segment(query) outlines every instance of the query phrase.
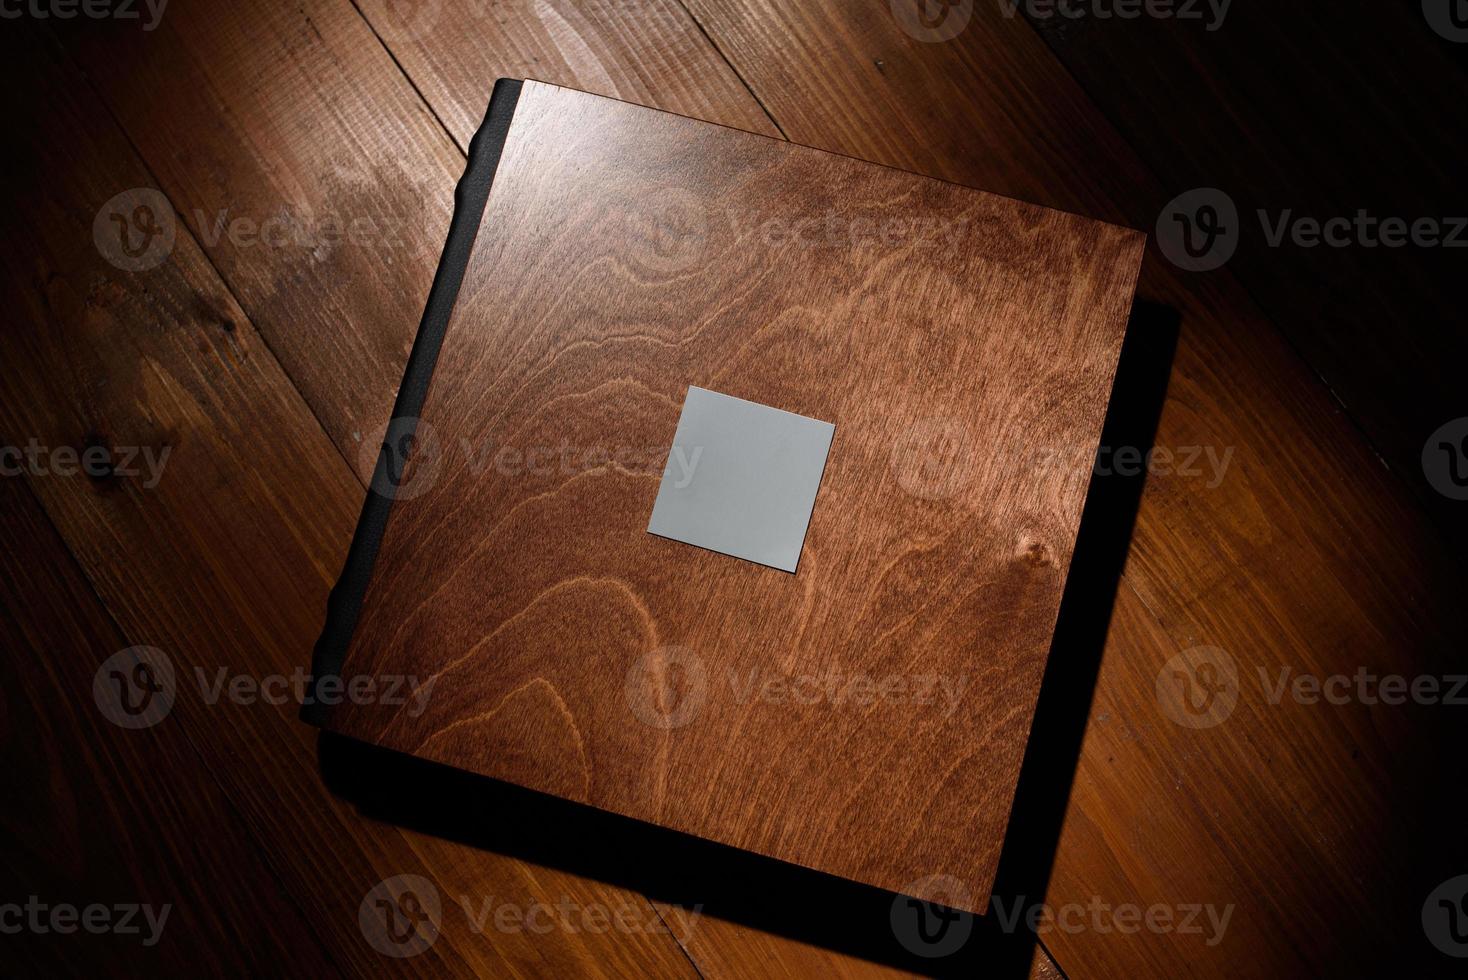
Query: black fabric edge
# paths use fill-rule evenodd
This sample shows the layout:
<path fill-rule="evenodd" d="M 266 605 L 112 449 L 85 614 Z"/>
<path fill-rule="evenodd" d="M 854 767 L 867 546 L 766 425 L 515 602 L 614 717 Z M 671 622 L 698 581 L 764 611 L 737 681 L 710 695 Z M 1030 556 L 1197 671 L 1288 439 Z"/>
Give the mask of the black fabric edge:
<path fill-rule="evenodd" d="M 323 728 L 342 692 L 340 673 L 352 638 L 399 483 L 448 324 L 464 276 L 523 84 L 522 80 L 502 78 L 495 82 L 484 120 L 469 144 L 465 172 L 456 186 L 454 211 L 447 239 L 379 453 L 366 499 L 341 573 L 328 598 L 325 624 L 313 652 L 309 689 L 301 707 L 300 719 Z M 321 681 L 331 678 L 335 689 L 321 692 Z"/>

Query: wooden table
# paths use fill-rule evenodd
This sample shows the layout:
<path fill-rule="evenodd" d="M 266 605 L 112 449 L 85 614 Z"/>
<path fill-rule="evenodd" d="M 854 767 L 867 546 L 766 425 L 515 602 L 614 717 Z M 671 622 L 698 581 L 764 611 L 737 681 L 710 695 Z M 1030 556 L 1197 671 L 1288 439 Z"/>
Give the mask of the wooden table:
<path fill-rule="evenodd" d="M 1462 835 L 1462 706 L 1375 697 L 1353 679 L 1341 704 L 1307 696 L 1309 679 L 1463 674 L 1464 504 L 1436 490 L 1420 457 L 1432 431 L 1463 413 L 1460 260 L 1451 249 L 1269 246 L 1254 212 L 1451 216 L 1464 137 L 1463 48 L 1435 34 L 1417 9 L 1234 10 L 1216 32 L 1188 19 L 1065 20 L 978 2 L 920 16 L 898 3 L 743 0 L 441 0 L 227 4 L 198 0 L 134 20 L 23 16 L 0 25 L 9 81 L 0 444 L 25 449 L 0 483 L 0 590 L 7 632 L 5 901 L 172 905 L 162 938 L 29 930 L 0 939 L 16 971 L 407 973 L 708 976 L 939 974 L 1258 977 L 1369 974 L 1410 963 L 1447 973 L 1420 920 L 1429 892 L 1468 867 Z M 307 662 L 444 238 L 465 150 L 496 76 L 541 78 L 1153 231 L 1170 201 L 1197 186 L 1225 189 L 1242 215 L 1238 255 L 1220 269 L 1187 272 L 1150 247 L 1122 372 L 1126 400 L 1109 424 L 996 889 L 996 907 L 951 957 L 918 956 L 892 927 L 893 896 L 329 739 L 298 723 L 292 698 L 260 697 Z M 168 717 L 145 729 L 111 724 L 92 688 L 106 658 L 136 644 L 164 650 L 180 685 Z M 442 901 L 439 938 L 414 959 L 381 955 L 358 923 L 379 881 L 419 875 Z M 1038 901 L 1051 911 L 1037 934 L 1002 924 Z M 117 228 L 106 205 L 133 187 L 162 193 L 124 199 L 136 226 Z M 98 448 L 90 476 L 55 450 Z M 1154 447 L 1149 473 L 1128 453 Z"/>

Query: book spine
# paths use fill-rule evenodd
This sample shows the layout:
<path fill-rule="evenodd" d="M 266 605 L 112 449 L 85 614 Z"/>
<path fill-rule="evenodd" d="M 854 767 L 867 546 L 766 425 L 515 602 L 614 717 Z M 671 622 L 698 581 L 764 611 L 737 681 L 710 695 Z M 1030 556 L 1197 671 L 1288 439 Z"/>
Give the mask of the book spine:
<path fill-rule="evenodd" d="M 325 624 L 313 651 L 311 680 L 299 715 L 306 723 L 326 727 L 336 695 L 342 691 L 341 672 L 370 580 L 378 551 L 413 442 L 413 437 L 446 331 L 482 219 L 523 83 L 519 79 L 497 79 L 484 120 L 469 144 L 466 168 L 455 189 L 455 205 L 448 236 L 378 455 L 362 511 L 341 573 L 328 598 Z M 335 693 L 324 697 L 321 685 L 329 677 Z"/>

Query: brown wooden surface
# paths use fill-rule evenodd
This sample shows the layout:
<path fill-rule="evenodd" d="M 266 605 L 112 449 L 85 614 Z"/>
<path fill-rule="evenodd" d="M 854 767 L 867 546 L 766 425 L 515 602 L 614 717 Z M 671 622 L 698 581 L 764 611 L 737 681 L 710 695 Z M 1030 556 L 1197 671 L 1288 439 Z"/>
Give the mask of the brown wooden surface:
<path fill-rule="evenodd" d="M 985 908 L 1083 502 L 1085 480 L 1047 480 L 1013 461 L 1087 456 L 1098 439 L 1142 249 L 1141 234 L 789 144 L 540 83 L 526 82 L 421 416 L 440 448 L 407 476 L 380 548 L 343 673 L 432 679 L 438 687 L 420 715 L 399 706 L 342 704 L 329 727 L 372 742 L 897 892 L 935 874 L 962 881 L 969 911 Z M 826 421 L 837 429 L 795 576 L 650 535 L 646 530 L 665 452 L 689 384 Z M 868 705 L 741 694 L 738 678 L 756 683 L 933 677 L 956 688 Z M 704 692 L 687 724 L 651 726 L 625 691 L 632 670 L 699 672 Z M 873 240 L 777 238 L 755 231 L 770 221 L 823 223 L 833 216 L 844 229 L 926 227 L 900 248 L 875 248 Z M 649 234 L 676 198 L 707 231 L 666 255 Z M 659 660 L 666 647 L 687 651 L 695 666 Z M 628 448 L 640 452 L 641 465 L 605 461 Z M 937 746 L 955 746 L 941 765 L 930 764 Z"/>
<path fill-rule="evenodd" d="M 89 679 L 115 643 L 158 643 L 180 662 L 229 663 L 254 676 L 304 662 L 360 500 L 354 433 L 387 410 L 440 245 L 462 148 L 496 75 L 530 75 L 801 141 L 1150 230 L 1160 204 L 1195 183 L 1225 183 L 1242 207 L 1370 205 L 1452 214 L 1450 138 L 1463 50 L 1423 34 L 1416 6 L 1276 12 L 1170 50 L 1145 21 L 1085 24 L 1050 45 L 988 3 L 953 41 L 923 45 L 893 26 L 889 5 L 540 3 L 462 3 L 418 42 L 393 32 L 372 4 L 171 5 L 157 31 L 79 20 L 4 24 L 14 118 L 30 103 L 60 117 L 23 128 L 4 164 L 16 203 L 7 210 L 2 436 L 176 446 L 157 495 L 121 479 L 105 493 L 81 478 L 22 477 L 118 630 L 87 632 L 90 661 L 47 680 L 15 665 L 37 643 L 82 654 L 37 592 L 8 579 L 2 601 L 27 643 L 6 642 L 7 676 L 27 678 L 7 695 L 7 766 L 26 774 L 42 716 L 59 744 L 91 747 L 136 786 L 186 769 L 185 741 L 223 794 L 189 773 L 190 798 L 93 824 L 110 845 L 223 799 L 245 829 L 203 890 L 209 901 L 234 904 L 216 933 L 207 910 L 188 912 L 195 967 L 291 945 L 304 928 L 340 972 L 593 973 L 604 956 L 625 956 L 606 972 L 673 973 L 672 938 L 448 933 L 417 961 L 388 960 L 366 946 L 355 924 L 357 902 L 381 876 L 415 870 L 456 891 L 622 900 L 598 865 L 605 829 L 547 836 L 537 854 L 513 858 L 541 828 L 515 809 L 473 811 L 476 834 L 385 830 L 414 822 L 325 794 L 290 708 L 176 706 L 163 729 L 88 736 Z M 1427 891 L 1464 867 L 1454 790 L 1465 783 L 1452 710 L 1265 703 L 1254 670 L 1461 672 L 1461 572 L 1402 487 L 1418 416 L 1452 415 L 1452 338 L 1423 332 L 1453 301 L 1450 256 L 1314 253 L 1301 269 L 1334 287 L 1318 295 L 1243 250 L 1223 272 L 1181 276 L 1149 253 L 1142 293 L 1180 313 L 1182 330 L 1157 444 L 1236 449 L 1222 483 L 1172 474 L 1150 477 L 1099 667 L 1083 643 L 1065 660 L 1074 680 L 1098 670 L 1095 695 L 1059 701 L 1059 719 L 1089 718 L 1069 794 L 1021 822 L 1046 874 L 1016 876 L 1051 902 L 1236 902 L 1225 940 L 1210 948 L 1196 936 L 1047 931 L 1040 937 L 1069 976 L 1444 974 L 1416 919 Z M 710 909 L 682 945 L 696 971 L 717 976 L 886 973 L 893 943 L 884 907 L 772 886 L 745 864 L 690 865 L 688 888 L 641 887 Z M 406 228 L 409 250 L 277 248 L 202 241 L 195 209 L 262 220 L 316 208 Z M 103 200 L 140 183 L 166 190 L 187 241 L 157 270 L 123 274 L 97 259 L 89 226 Z M 1228 648 L 1251 687 L 1226 724 L 1205 731 L 1179 728 L 1159 712 L 1155 678 L 1177 652 L 1203 642 Z M 87 858 L 73 897 L 107 896 L 105 880 L 145 901 L 196 894 L 184 879 L 216 867 L 181 830 L 144 861 Z M 114 941 L 10 944 L 6 968 L 19 974 L 154 964 Z M 22 869 L 13 892 L 66 887 L 27 855 L 57 839 L 8 809 L 6 867 Z M 65 566 L 16 512 L 6 510 L 7 538 L 25 549 L 25 565 Z M 30 57 L 53 37 L 73 59 L 44 71 Z M 26 777 L 56 801 L 24 812 L 64 813 L 65 791 Z M 978 936 L 968 975 L 997 971 Z M 656 862 L 651 848 L 625 850 L 634 871 Z M 1406 170 L 1385 195 L 1354 190 Z M 955 972 L 943 961 L 907 961 L 911 972 Z M 1051 810 L 1064 820 L 1047 846 Z"/>
<path fill-rule="evenodd" d="M 1057 17 L 1033 21 L 1048 45 L 1157 177 L 1155 208 L 1192 187 L 1216 187 L 1228 194 L 1239 210 L 1238 250 L 1229 265 L 1276 325 L 1299 348 L 1397 475 L 1410 484 L 1438 522 L 1468 533 L 1463 509 L 1427 485 L 1420 461 L 1425 440 L 1443 423 L 1462 414 L 1462 366 L 1468 362 L 1468 333 L 1461 329 L 1460 289 L 1468 227 L 1457 232 L 1458 247 L 1271 245 L 1260 219 L 1351 217 L 1361 209 L 1375 219 L 1447 219 L 1464 214 L 1458 161 L 1468 152 L 1468 105 L 1459 97 L 1465 83 L 1463 50 L 1432 32 L 1417 3 L 1379 7 L 1357 2 L 1340 5 L 1327 18 L 1309 4 L 1232 6 L 1220 29 L 1209 31 L 1179 20 L 1100 21 L 1058 30 Z M 1328 84 L 1281 84 L 1279 74 L 1258 71 L 1260 64 L 1282 65 L 1299 76 L 1329 78 Z"/>
<path fill-rule="evenodd" d="M 161 724 L 175 727 L 201 755 L 189 783 L 219 782 L 253 836 L 231 843 L 229 860 L 274 868 L 301 924 L 279 926 L 281 936 L 307 930 L 323 955 L 344 971 L 371 974 L 425 967 L 492 974 L 546 971 L 616 975 L 642 968 L 677 976 L 692 969 L 668 934 L 578 932 L 544 948 L 528 930 L 498 932 L 489 943 L 452 904 L 464 895 L 476 909 L 487 897 L 524 907 L 568 897 L 581 907 L 633 905 L 649 922 L 655 914 L 646 901 L 606 885 L 366 819 L 329 791 L 315 760 L 315 733 L 297 721 L 295 704 L 208 702 L 195 679 L 196 670 L 255 678 L 292 674 L 319 627 L 321 611 L 351 532 L 363 490 L 183 227 L 168 261 L 147 273 L 124 274 L 104 262 L 92 240 L 92 216 L 119 188 L 145 185 L 149 178 L 84 82 L 41 35 L 31 45 L 7 44 L 7 54 L 48 91 L 47 103 L 18 103 L 6 124 L 36 150 L 11 172 L 23 188 L 5 242 L 4 297 L 22 325 L 3 332 L 4 363 L 29 368 L 4 371 L 4 431 L 33 434 L 43 445 L 173 446 L 163 479 L 150 489 L 136 479 L 38 478 L 33 489 L 128 640 L 163 648 L 173 660 L 180 687 L 173 710 Z M 447 908 L 444 938 L 416 961 L 386 958 L 371 948 L 358 924 L 358 906 L 379 880 L 414 873 L 434 881 Z M 115 651 L 91 649 L 86 674 Z M 65 695 L 85 707 L 91 682 Z M 268 475 L 256 463 L 274 456 L 282 467 Z M 283 915 L 278 907 L 254 911 L 266 923 Z M 205 846 L 183 834 L 171 846 Z"/>
<path fill-rule="evenodd" d="M 28 748 L 7 754 L 8 803 L 4 812 L 6 882 L 25 885 L 48 900 L 94 903 L 146 902 L 164 916 L 156 943 L 134 942 L 132 956 L 115 957 L 116 938 L 89 934 L 7 936 L 7 961 L 12 965 L 65 976 L 83 962 L 111 962 L 118 973 L 131 976 L 184 975 L 228 948 L 239 969 L 268 972 L 297 957 L 302 970 L 327 977 L 340 974 L 303 914 L 266 863 L 240 863 L 237 851 L 253 846 L 253 835 L 201 762 L 185 731 L 173 725 L 132 732 L 111 724 L 99 713 L 90 693 L 98 656 L 129 646 L 25 484 L 0 480 L 0 574 L 5 602 L 0 610 L 9 655 L 4 707 L 6 743 Z M 228 890 L 212 887 L 217 881 L 231 881 Z"/>
<path fill-rule="evenodd" d="M 1463 576 L 1427 522 L 1227 271 L 1187 277 L 1150 252 L 1139 292 L 1181 314 L 1180 337 L 1155 445 L 1234 447 L 1238 458 L 1219 483 L 1175 474 L 1148 479 L 1096 689 L 1095 702 L 1050 882 L 1051 903 L 1231 903 L 1238 909 L 1224 941 L 1208 948 L 1196 937 L 1050 931 L 1044 942 L 1067 972 L 1280 976 L 1300 972 L 1366 972 L 1397 957 L 1429 955 L 1418 919 L 1423 896 L 1453 868 L 1450 792 L 1435 774 L 1463 771 L 1441 740 L 1453 709 L 1356 704 L 1337 710 L 1266 702 L 1257 675 L 1286 667 L 1323 676 L 1368 669 L 1411 676 L 1462 670 L 1461 642 L 1450 610 Z M 738 5 L 693 3 L 692 10 L 791 138 L 1140 226 L 1151 220 L 1151 178 L 1025 23 L 978 8 L 966 31 L 947 44 L 917 44 L 877 9 L 773 6 L 752 0 Z M 1247 699 L 1221 727 L 1195 731 L 1174 726 L 1158 708 L 1154 681 L 1175 654 L 1199 645 L 1221 646 L 1234 656 Z M 820 110 L 833 102 L 849 107 L 850 119 Z M 1320 887 L 1333 895 L 1327 910 L 1314 897 Z M 866 57 L 838 59 L 849 48 Z"/>

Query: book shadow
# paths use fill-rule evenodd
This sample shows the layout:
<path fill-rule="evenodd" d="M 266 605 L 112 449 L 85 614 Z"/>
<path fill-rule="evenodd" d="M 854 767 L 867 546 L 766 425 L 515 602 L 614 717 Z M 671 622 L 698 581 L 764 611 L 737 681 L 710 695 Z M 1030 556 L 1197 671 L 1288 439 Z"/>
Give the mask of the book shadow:
<path fill-rule="evenodd" d="M 725 920 L 915 973 L 940 976 L 1028 977 L 1039 939 L 1025 919 L 1044 900 L 1081 747 L 1114 604 L 1146 475 L 1146 466 L 1116 467 L 1094 468 L 987 915 L 974 916 L 673 831 L 329 733 L 320 734 L 318 762 L 328 789 L 372 818 L 612 884 L 688 911 L 674 921 L 688 924 L 693 914 Z M 1157 430 L 1178 336 L 1179 315 L 1169 308 L 1138 300 L 1132 311 L 1101 439 L 1103 464 L 1120 447 L 1137 447 L 1144 459 Z M 489 896 L 471 896 L 476 908 Z"/>

